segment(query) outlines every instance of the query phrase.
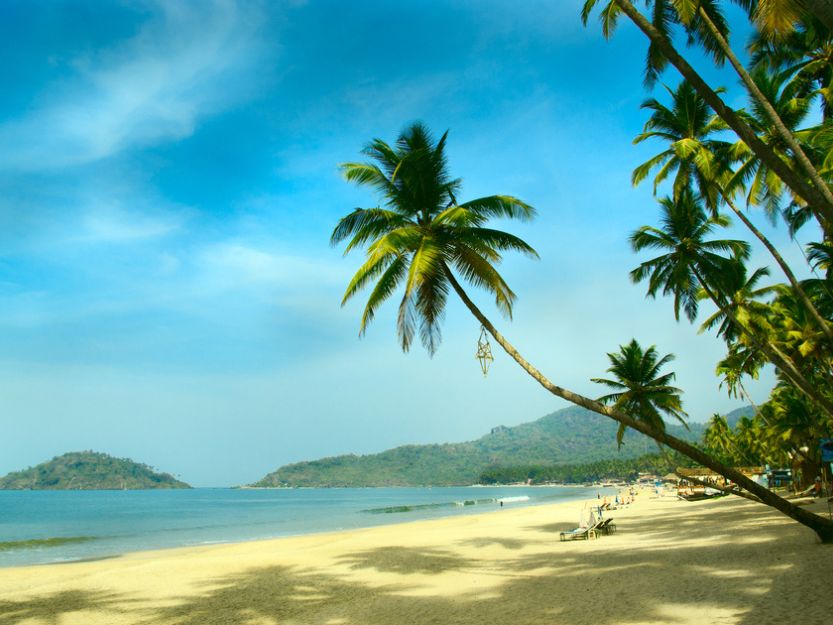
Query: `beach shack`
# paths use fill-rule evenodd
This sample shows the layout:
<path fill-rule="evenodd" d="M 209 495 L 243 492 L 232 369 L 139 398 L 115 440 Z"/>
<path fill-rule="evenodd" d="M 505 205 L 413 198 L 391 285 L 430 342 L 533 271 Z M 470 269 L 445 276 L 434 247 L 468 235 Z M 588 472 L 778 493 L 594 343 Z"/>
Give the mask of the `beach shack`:
<path fill-rule="evenodd" d="M 732 482 L 713 470 L 703 467 L 694 467 L 690 468 L 677 468 L 676 473 L 679 478 L 677 482 L 677 495 L 686 498 L 712 495 L 723 489 L 732 488 Z M 735 467 L 736 471 L 740 472 L 757 483 L 764 484 L 766 473 L 765 467 Z M 711 489 L 707 486 L 712 484 L 715 488 Z"/>

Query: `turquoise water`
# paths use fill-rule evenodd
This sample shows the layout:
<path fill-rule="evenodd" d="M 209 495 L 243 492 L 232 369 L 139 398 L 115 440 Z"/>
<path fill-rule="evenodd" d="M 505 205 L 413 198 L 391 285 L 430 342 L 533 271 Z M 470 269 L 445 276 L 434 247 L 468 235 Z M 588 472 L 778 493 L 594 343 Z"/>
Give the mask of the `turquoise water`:
<path fill-rule="evenodd" d="M 110 557 L 131 551 L 250 540 L 356 528 L 454 515 L 497 511 L 502 497 L 507 508 L 595 497 L 598 489 L 565 487 L 461 487 L 452 488 L 295 489 L 261 490 L 210 489 L 125 491 L 0 491 L 0 566 L 16 566 Z"/>

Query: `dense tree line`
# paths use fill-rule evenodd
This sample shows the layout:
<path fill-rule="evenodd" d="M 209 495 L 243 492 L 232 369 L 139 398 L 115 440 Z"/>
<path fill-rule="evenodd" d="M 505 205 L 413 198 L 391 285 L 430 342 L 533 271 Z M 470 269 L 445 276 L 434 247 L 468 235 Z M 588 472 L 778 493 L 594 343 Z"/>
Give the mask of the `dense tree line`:
<path fill-rule="evenodd" d="M 674 472 L 679 467 L 687 467 L 693 464 L 691 460 L 679 453 L 672 452 L 664 454 L 650 454 L 634 458 L 612 459 L 580 464 L 558 465 L 523 465 L 502 467 L 498 466 L 490 467 L 481 473 L 479 483 L 488 485 L 495 484 L 532 483 L 530 484 L 557 483 L 575 484 L 610 480 L 636 481 L 641 472 L 661 476 Z"/>

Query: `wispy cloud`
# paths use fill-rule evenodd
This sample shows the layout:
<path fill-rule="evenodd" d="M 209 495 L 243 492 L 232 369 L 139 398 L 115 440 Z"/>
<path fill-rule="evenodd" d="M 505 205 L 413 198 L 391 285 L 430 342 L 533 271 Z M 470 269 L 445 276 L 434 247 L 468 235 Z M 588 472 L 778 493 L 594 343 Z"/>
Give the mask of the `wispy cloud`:
<path fill-rule="evenodd" d="M 154 216 L 145 212 L 130 212 L 117 203 L 93 208 L 86 213 L 83 218 L 80 239 L 89 242 L 119 243 L 164 236 L 179 230 L 182 224 L 182 218 L 177 215 Z"/>
<path fill-rule="evenodd" d="M 198 260 L 204 272 L 204 276 L 216 289 L 230 289 L 253 285 L 269 285 L 275 288 L 290 287 L 304 287 L 342 284 L 344 276 L 343 267 L 324 260 L 318 260 L 313 257 L 289 254 L 267 249 L 256 248 L 242 243 L 226 242 L 207 247 L 200 253 Z"/>
<path fill-rule="evenodd" d="M 229 0 L 218 0 L 212 3 L 162 2 L 154 7 L 154 16 L 141 27 L 135 36 L 110 48 L 70 62 L 71 74 L 58 85 L 46 88 L 47 101 L 29 113 L 0 126 L 0 167 L 22 170 L 49 169 L 99 160 L 135 146 L 146 146 L 190 136 L 201 118 L 230 106 L 250 90 L 249 81 L 265 46 L 259 35 L 260 16 L 250 4 L 241 5 Z"/>

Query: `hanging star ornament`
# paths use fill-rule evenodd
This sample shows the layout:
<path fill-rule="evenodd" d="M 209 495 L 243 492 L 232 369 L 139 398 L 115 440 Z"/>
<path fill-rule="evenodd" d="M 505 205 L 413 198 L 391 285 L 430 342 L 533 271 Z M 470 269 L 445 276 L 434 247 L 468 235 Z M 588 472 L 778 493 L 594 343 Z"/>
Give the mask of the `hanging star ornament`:
<path fill-rule="evenodd" d="M 477 346 L 476 358 L 479 362 L 484 378 L 487 374 L 491 363 L 494 360 L 485 327 L 481 325 L 481 332 Z"/>

